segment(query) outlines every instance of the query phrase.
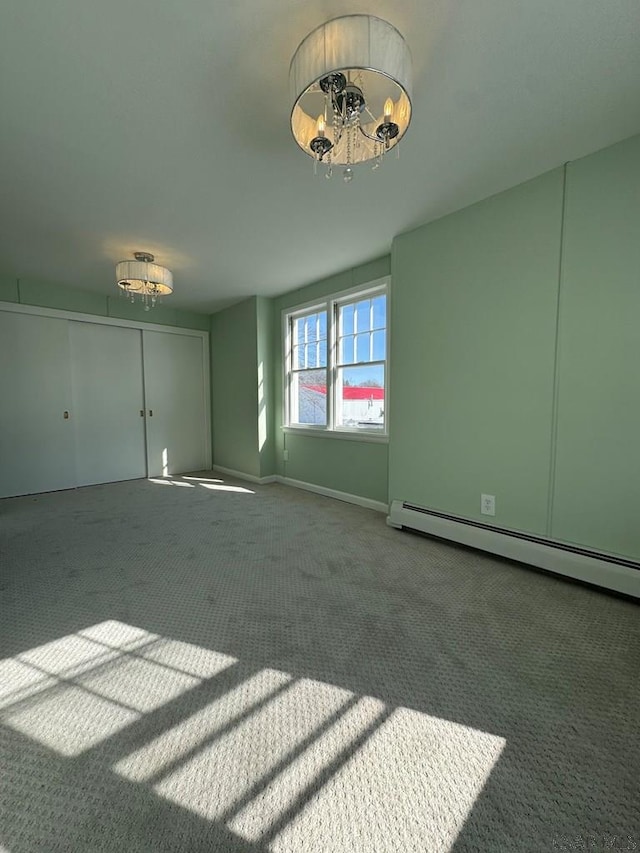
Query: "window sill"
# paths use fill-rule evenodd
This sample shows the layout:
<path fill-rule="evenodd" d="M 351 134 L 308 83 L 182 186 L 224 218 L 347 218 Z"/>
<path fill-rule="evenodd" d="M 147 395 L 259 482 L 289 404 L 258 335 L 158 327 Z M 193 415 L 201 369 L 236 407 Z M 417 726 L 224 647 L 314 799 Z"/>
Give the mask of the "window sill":
<path fill-rule="evenodd" d="M 320 430 L 311 428 L 287 426 L 282 426 L 281 429 L 284 434 L 301 435 L 317 438 L 327 438 L 384 444 L 388 444 L 389 440 L 389 434 L 377 434 L 373 432 L 360 432 L 341 430 Z"/>

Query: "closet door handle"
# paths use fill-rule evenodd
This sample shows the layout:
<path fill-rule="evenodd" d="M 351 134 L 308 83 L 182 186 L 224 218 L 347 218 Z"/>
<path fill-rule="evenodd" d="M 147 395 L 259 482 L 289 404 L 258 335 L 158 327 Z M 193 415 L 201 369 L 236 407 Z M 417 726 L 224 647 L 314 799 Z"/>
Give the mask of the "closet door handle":
<path fill-rule="evenodd" d="M 149 416 L 152 417 L 153 417 L 153 410 L 151 409 L 149 409 Z"/>
<path fill-rule="evenodd" d="M 142 408 L 140 411 L 140 417 L 144 417 L 144 411 Z"/>

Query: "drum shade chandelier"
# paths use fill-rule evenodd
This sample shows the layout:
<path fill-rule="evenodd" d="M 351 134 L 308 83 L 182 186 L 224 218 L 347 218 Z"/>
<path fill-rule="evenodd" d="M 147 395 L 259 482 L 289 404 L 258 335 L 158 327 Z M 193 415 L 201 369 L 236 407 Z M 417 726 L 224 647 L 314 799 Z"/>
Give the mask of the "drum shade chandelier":
<path fill-rule="evenodd" d="M 296 141 L 303 151 L 314 159 L 314 171 L 321 165 L 326 168 L 326 176 L 331 177 L 334 165 L 344 166 L 343 177 L 346 182 L 352 181 L 355 166 L 369 161 L 376 169 L 390 150 L 397 147 L 410 124 L 412 74 L 410 52 L 402 36 L 391 24 L 377 17 L 365 15 L 351 15 L 334 19 L 318 27 L 305 38 L 294 53 L 290 68 L 290 85 L 294 103 L 291 115 L 291 128 Z"/>
<path fill-rule="evenodd" d="M 149 310 L 154 307 L 159 297 L 171 294 L 173 290 L 173 277 L 170 270 L 155 263 L 153 254 L 145 252 L 134 252 L 135 261 L 127 260 L 119 262 L 116 266 L 117 284 L 133 303 L 137 296 L 144 305 L 145 310 Z"/>

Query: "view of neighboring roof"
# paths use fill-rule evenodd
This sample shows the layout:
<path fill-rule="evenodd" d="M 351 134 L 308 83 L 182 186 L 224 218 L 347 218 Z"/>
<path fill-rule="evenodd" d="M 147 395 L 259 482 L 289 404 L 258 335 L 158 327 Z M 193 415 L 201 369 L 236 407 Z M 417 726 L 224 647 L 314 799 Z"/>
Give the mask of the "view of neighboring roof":
<path fill-rule="evenodd" d="M 345 400 L 384 400 L 385 394 L 384 388 L 376 387 L 342 386 L 342 398 Z M 326 394 L 326 386 L 316 385 L 307 385 L 305 389 L 324 395 Z"/>

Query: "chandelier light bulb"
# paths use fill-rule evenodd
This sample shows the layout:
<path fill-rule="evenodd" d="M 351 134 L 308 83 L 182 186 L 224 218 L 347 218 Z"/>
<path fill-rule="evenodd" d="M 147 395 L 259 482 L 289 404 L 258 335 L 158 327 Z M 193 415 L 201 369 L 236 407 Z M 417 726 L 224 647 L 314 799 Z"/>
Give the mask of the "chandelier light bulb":
<path fill-rule="evenodd" d="M 393 113 L 393 102 L 391 98 L 387 98 L 384 105 L 384 123 L 390 123 Z"/>
<path fill-rule="evenodd" d="M 321 114 L 317 120 L 317 135 L 320 137 L 325 137 L 326 125 L 323 114 Z"/>

